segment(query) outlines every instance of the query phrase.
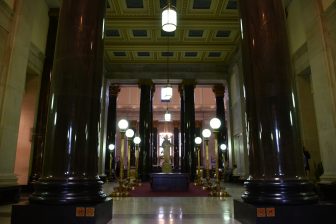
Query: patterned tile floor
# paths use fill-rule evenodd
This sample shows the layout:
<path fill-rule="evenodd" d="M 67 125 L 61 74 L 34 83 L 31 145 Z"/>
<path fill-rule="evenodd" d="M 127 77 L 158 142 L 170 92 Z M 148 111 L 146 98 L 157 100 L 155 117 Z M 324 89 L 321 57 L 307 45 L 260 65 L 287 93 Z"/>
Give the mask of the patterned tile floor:
<path fill-rule="evenodd" d="M 114 198 L 113 203 L 113 219 L 108 224 L 116 223 L 121 224 L 177 224 L 181 223 L 186 224 L 201 224 L 205 223 L 210 224 L 239 224 L 239 222 L 233 219 L 233 198 L 239 198 L 243 190 L 243 187 L 239 185 L 226 185 L 226 190 L 233 196 L 227 198 L 205 197 L 136 197 Z M 0 206 L 0 224 L 10 224 L 11 205 L 6 205 L 4 206 Z M 113 184 L 104 184 L 104 190 L 108 193 L 112 191 Z"/>

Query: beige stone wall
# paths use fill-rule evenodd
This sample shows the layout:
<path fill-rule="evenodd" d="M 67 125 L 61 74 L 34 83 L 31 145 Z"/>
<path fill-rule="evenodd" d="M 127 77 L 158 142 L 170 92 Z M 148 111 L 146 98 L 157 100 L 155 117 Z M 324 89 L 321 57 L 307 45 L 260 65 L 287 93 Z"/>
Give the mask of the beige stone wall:
<path fill-rule="evenodd" d="M 10 9 L 13 9 L 14 7 L 15 0 L 0 0 L 1 3 L 1 1 L 7 4 Z"/>
<path fill-rule="evenodd" d="M 17 148 L 15 166 L 15 174 L 18 178 L 18 182 L 20 185 L 24 185 L 28 183 L 30 160 L 33 146 L 32 135 L 35 129 L 35 118 L 37 111 L 39 93 L 44 57 L 48 27 L 49 18 L 48 15 L 48 8 L 44 0 L 35 0 L 35 7 L 32 28 L 27 66 L 28 70 L 26 77 L 24 94 L 22 99 L 20 121 L 18 135 Z"/>
<path fill-rule="evenodd" d="M 0 79 L 0 186 L 17 184 L 16 177 L 14 173 L 17 147 L 22 101 L 25 95 L 27 66 L 29 61 L 34 22 L 40 20 L 46 20 L 42 18 L 35 19 L 35 7 L 41 3 L 45 4 L 43 0 L 16 0 L 15 3 L 14 11 L 11 11 L 7 4 L 3 4 L 4 2 L 0 0 L 0 38 L 5 40 L 0 42 L 0 56 L 1 62 Z M 19 158 L 26 161 L 23 165 L 26 177 L 28 175 L 27 162 L 30 159 L 28 154 Z M 4 18 L 9 18 L 7 24 Z M 26 183 L 20 181 L 20 185 Z M 29 149 L 30 151 L 30 144 L 28 144 Z M 35 120 L 32 116 L 31 120 Z"/>
<path fill-rule="evenodd" d="M 315 168 L 321 160 L 318 133 L 312 86 L 312 81 L 310 63 L 308 53 L 306 31 L 302 20 L 301 3 L 298 1 L 292 1 L 287 9 L 288 13 L 287 21 L 290 46 L 290 51 L 292 55 L 294 78 L 296 85 L 296 91 L 298 106 L 297 110 L 299 117 L 301 140 L 306 149 L 311 154 L 311 159 L 309 160 L 310 168 L 309 178 L 315 179 Z"/>
<path fill-rule="evenodd" d="M 287 24 L 288 29 L 288 33 L 290 46 L 290 50 L 291 54 L 294 54 L 306 41 L 306 35 L 302 19 L 301 6 L 300 1 L 291 1 L 291 3 L 287 8 L 288 15 L 287 19 L 288 25 Z"/>
<path fill-rule="evenodd" d="M 307 52 L 309 63 L 311 70 L 311 76 L 312 94 L 314 101 L 314 106 L 316 113 L 317 126 L 319 143 L 321 158 L 323 164 L 324 170 L 323 180 L 336 180 L 336 164 L 333 159 L 336 158 L 336 122 L 335 117 L 336 107 L 336 90 L 335 86 L 336 82 L 332 49 L 332 45 L 328 40 L 328 34 L 326 21 L 324 20 L 325 13 L 319 1 L 311 0 L 300 0 L 302 16 L 302 21 L 306 35 Z M 329 12 L 331 6 L 335 9 L 335 3 L 333 3 L 327 7 Z M 336 20 L 335 15 L 328 19 Z"/>
<path fill-rule="evenodd" d="M 321 0 L 322 6 L 324 11 L 328 9 L 329 6 L 335 2 L 335 0 Z"/>
<path fill-rule="evenodd" d="M 245 101 L 242 69 L 241 60 L 241 54 L 237 52 L 236 58 L 231 65 L 229 76 L 229 82 L 230 116 L 230 145 L 229 143 L 230 164 L 231 166 L 236 165 L 237 169 L 235 174 L 246 178 L 249 174 L 248 160 L 247 143 L 245 126 Z"/>
<path fill-rule="evenodd" d="M 32 138 L 34 123 L 34 119 L 36 111 L 36 107 L 38 98 L 38 92 L 40 84 L 40 77 L 36 74 L 32 74 L 28 73 L 27 75 L 25 89 L 25 93 L 22 100 L 19 131 L 18 136 L 16 157 L 15 166 L 14 172 L 18 179 L 18 184 L 22 185 L 26 185 L 28 183 L 28 179 L 30 162 L 30 157 L 32 142 Z"/>
<path fill-rule="evenodd" d="M 45 49 L 47 38 L 46 32 L 47 34 L 49 24 L 48 7 L 44 0 L 37 0 L 34 6 L 34 19 L 33 28 L 32 32 L 31 43 L 37 47 L 41 53 L 45 54 Z"/>

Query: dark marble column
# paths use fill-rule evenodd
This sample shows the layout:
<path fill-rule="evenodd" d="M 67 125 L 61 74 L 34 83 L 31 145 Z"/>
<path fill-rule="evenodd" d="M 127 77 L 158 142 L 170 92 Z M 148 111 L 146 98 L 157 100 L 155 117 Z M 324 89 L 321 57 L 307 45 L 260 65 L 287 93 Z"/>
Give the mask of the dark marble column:
<path fill-rule="evenodd" d="M 184 161 L 184 172 L 189 173 L 191 181 L 194 181 L 196 173 L 196 167 L 197 155 L 195 151 L 194 145 L 195 131 L 195 114 L 194 95 L 195 81 L 191 80 L 184 80 L 182 84 L 183 89 L 184 109 L 184 120 L 183 118 L 184 124 L 184 158 L 182 158 Z"/>
<path fill-rule="evenodd" d="M 135 167 L 135 161 L 136 163 L 135 159 L 136 161 L 135 155 L 136 147 L 133 141 L 134 137 L 137 136 L 137 129 L 138 125 L 137 120 L 134 120 L 130 122 L 130 128 L 132 128 L 135 134 L 132 140 L 131 145 L 130 159 L 130 163 L 131 167 Z"/>
<path fill-rule="evenodd" d="M 185 131 L 184 124 L 184 115 L 185 111 L 184 104 L 184 100 L 183 87 L 181 83 L 178 88 L 180 95 L 181 108 L 180 111 L 180 120 L 181 144 L 181 157 L 179 158 L 181 162 L 181 166 L 180 168 L 182 173 L 186 172 L 185 159 L 185 134 L 184 129 Z"/>
<path fill-rule="evenodd" d="M 157 141 L 158 131 L 157 127 L 153 127 L 152 132 L 152 153 L 153 163 L 151 164 L 156 165 L 158 164 L 158 162 L 157 147 L 158 143 Z"/>
<path fill-rule="evenodd" d="M 149 175 L 152 169 L 152 159 L 151 144 L 152 122 L 152 96 L 153 92 L 152 90 L 153 86 L 153 82 L 150 80 L 141 80 L 140 83 L 141 92 L 140 101 L 140 111 L 139 132 L 141 140 L 140 146 L 139 163 L 139 177 L 142 181 L 146 181 L 149 179 Z"/>
<path fill-rule="evenodd" d="M 179 127 L 179 122 L 175 122 L 174 120 L 174 143 L 173 141 L 174 146 L 172 147 L 174 147 L 173 151 L 174 161 L 173 165 L 174 169 L 175 172 L 179 171 L 179 130 L 178 125 Z"/>
<path fill-rule="evenodd" d="M 100 124 L 100 107 L 103 67 L 103 22 L 106 5 L 105 1 L 77 0 L 68 0 L 62 2 L 60 13 L 54 61 L 51 84 L 44 159 L 42 174 L 35 186 L 35 191 L 30 198 L 31 203 L 60 204 L 91 203 L 104 201 L 106 196 L 102 189 L 102 183 L 98 176 L 98 131 Z"/>
<path fill-rule="evenodd" d="M 52 69 L 55 49 L 56 38 L 58 22 L 59 9 L 49 9 L 49 24 L 47 40 L 45 56 L 44 64 L 42 74 L 42 78 L 40 88 L 39 99 L 36 122 L 35 131 L 33 138 L 33 152 L 31 170 L 29 183 L 34 183 L 41 176 L 44 153 L 45 136 L 47 120 L 48 110 L 48 104 L 49 98 L 51 73 Z"/>
<path fill-rule="evenodd" d="M 115 163 L 115 151 L 111 154 L 108 147 L 111 143 L 115 145 L 115 140 L 117 121 L 116 122 L 117 102 L 117 97 L 120 90 L 119 86 L 114 85 L 110 85 L 112 86 L 109 86 L 109 94 L 108 109 L 107 122 L 106 135 L 106 139 L 105 166 L 105 174 L 106 174 L 108 178 L 112 178 L 113 179 L 115 175 L 114 171 Z M 110 174 L 110 165 L 112 169 Z M 111 157 L 112 154 L 112 159 Z"/>
<path fill-rule="evenodd" d="M 242 196 L 243 200 L 249 203 L 291 204 L 310 203 L 317 201 L 317 197 L 313 190 L 313 185 L 306 179 L 304 171 L 302 147 L 298 128 L 296 108 L 298 104 L 295 99 L 291 61 L 287 36 L 285 15 L 282 0 L 255 0 L 253 1 L 240 1 L 243 32 L 242 36 L 244 71 L 246 94 L 246 107 L 250 170 L 250 176 L 245 183 L 246 191 Z"/>
<path fill-rule="evenodd" d="M 218 146 L 219 146 L 223 143 L 227 145 L 227 131 L 225 115 L 224 101 L 224 97 L 225 89 L 223 85 L 218 85 L 213 86 L 213 91 L 215 95 L 216 99 L 216 116 L 221 122 L 221 127 L 219 128 L 218 137 Z M 223 161 L 222 152 L 220 148 L 218 147 L 218 160 L 219 168 L 223 168 Z M 225 155 L 225 158 L 227 158 L 227 155 Z"/>

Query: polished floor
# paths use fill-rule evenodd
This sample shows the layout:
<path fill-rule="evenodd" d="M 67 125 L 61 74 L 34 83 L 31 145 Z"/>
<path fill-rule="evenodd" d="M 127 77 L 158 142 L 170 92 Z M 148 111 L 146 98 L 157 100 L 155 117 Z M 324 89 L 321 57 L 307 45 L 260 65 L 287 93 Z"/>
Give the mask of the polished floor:
<path fill-rule="evenodd" d="M 238 185 L 226 185 L 226 189 L 233 197 L 222 198 L 212 197 L 136 197 L 114 198 L 113 203 L 113 219 L 108 224 L 116 223 L 121 224 L 178 224 L 180 223 L 187 224 L 191 223 L 196 224 L 237 224 L 241 223 L 233 219 L 233 198 L 239 198 L 243 190 L 242 186 Z M 7 205 L 5 206 L 0 206 L 0 224 L 10 224 L 11 205 Z M 112 186 L 111 184 L 105 184 L 104 187 L 105 192 L 111 192 Z"/>

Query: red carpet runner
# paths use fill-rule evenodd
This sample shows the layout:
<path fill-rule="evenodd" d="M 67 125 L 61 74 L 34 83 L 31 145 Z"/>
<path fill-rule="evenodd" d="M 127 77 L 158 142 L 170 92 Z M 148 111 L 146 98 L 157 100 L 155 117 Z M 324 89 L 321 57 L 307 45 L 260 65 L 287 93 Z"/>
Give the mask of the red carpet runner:
<path fill-rule="evenodd" d="M 151 191 L 150 183 L 149 182 L 145 182 L 140 186 L 135 188 L 135 190 L 129 192 L 131 197 L 207 197 L 209 192 L 201 189 L 203 188 L 194 186 L 191 182 L 189 185 L 189 190 L 186 192 L 155 192 Z"/>

